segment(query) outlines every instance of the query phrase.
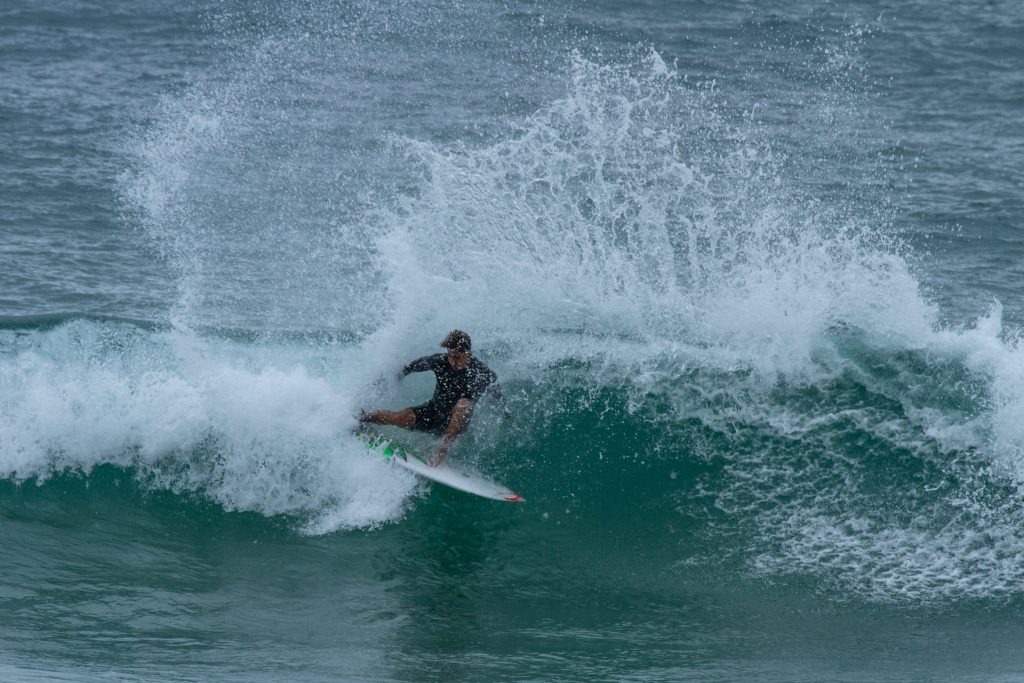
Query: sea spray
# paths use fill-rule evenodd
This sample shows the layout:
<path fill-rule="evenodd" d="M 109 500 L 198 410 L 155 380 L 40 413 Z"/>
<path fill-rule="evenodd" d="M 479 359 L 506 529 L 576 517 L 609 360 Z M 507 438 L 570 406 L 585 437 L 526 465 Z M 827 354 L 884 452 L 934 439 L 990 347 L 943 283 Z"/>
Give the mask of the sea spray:
<path fill-rule="evenodd" d="M 930 328 L 932 311 L 918 294 L 916 281 L 898 255 L 880 248 L 877 228 L 866 221 L 842 225 L 795 199 L 800 190 L 782 178 L 779 156 L 756 123 L 731 122 L 713 91 L 701 84 L 690 84 L 653 52 L 632 67 L 595 64 L 576 54 L 570 67 L 567 96 L 544 107 L 520 125 L 509 139 L 488 147 L 442 146 L 416 141 L 395 141 L 421 175 L 417 191 L 401 199 L 396 212 L 377 215 L 380 268 L 388 277 L 395 326 L 418 329 L 427 321 L 468 321 L 498 339 L 524 341 L 547 330 L 582 329 L 589 335 L 639 338 L 656 348 L 664 343 L 703 344 L 736 354 L 727 362 L 758 365 L 769 379 L 775 371 L 794 373 L 810 367 L 811 348 L 834 323 L 874 326 L 880 335 L 907 336 Z M 877 329 L 883 321 L 892 331 Z"/>

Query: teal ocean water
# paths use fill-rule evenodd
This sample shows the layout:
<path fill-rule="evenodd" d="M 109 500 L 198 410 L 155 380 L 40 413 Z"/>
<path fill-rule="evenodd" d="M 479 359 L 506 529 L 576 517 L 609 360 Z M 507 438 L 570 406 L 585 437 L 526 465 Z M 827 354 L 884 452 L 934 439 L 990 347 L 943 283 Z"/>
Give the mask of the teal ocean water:
<path fill-rule="evenodd" d="M 1024 13 L 1021 3 L 418 2 L 11 1 L 0 8 L 0 583 L 0 679 L 15 681 L 764 681 L 1019 680 L 1024 674 Z M 410 406 L 430 395 L 431 377 L 390 378 L 456 327 L 472 333 L 477 355 L 499 374 L 512 418 L 486 399 L 450 455 L 523 493 L 524 505 L 499 504 L 428 484 L 371 457 L 349 434 L 360 408 Z"/>

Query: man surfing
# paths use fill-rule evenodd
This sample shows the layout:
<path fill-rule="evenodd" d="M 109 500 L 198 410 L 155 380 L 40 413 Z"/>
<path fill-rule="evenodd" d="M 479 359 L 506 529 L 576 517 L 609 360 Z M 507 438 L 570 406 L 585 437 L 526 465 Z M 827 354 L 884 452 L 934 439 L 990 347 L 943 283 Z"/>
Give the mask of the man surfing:
<path fill-rule="evenodd" d="M 383 410 L 360 414 L 359 423 L 383 424 L 431 433 L 442 437 L 440 444 L 429 465 L 437 468 L 444 460 L 453 442 L 468 426 L 476 400 L 489 388 L 502 400 L 495 373 L 472 355 L 470 335 L 460 330 L 452 330 L 440 344 L 447 352 L 423 357 L 411 362 L 402 369 L 401 378 L 413 372 L 433 371 L 436 383 L 432 398 L 426 403 L 396 411 Z"/>

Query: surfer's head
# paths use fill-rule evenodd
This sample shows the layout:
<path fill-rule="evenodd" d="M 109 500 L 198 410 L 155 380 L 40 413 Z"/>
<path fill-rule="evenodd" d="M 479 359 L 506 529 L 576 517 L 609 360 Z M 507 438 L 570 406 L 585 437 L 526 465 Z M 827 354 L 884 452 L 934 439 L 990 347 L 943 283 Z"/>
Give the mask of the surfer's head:
<path fill-rule="evenodd" d="M 448 360 L 450 365 L 455 369 L 462 369 L 469 365 L 471 358 L 471 341 L 468 334 L 460 330 L 451 330 L 440 345 L 448 350 Z"/>
<path fill-rule="evenodd" d="M 462 353 L 471 353 L 471 340 L 468 334 L 460 330 L 451 330 L 441 343 L 442 347 Z"/>

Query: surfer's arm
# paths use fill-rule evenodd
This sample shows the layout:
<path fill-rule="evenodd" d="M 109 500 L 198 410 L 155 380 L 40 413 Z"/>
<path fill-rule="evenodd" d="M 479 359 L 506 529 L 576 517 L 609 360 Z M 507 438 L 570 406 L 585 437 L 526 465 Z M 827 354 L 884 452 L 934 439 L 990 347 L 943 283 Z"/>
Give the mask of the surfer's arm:
<path fill-rule="evenodd" d="M 399 376 L 402 377 L 412 373 L 428 371 L 434 371 L 436 364 L 438 355 L 432 355 L 417 359 L 404 366 Z"/>
<path fill-rule="evenodd" d="M 483 392 L 496 402 L 502 413 L 503 418 L 512 418 L 512 413 L 509 411 L 506 399 L 496 374 L 487 368 L 486 383 Z"/>
<path fill-rule="evenodd" d="M 491 370 L 485 366 L 481 365 L 478 371 L 475 386 L 469 397 L 474 399 L 479 396 L 487 395 L 495 401 L 500 408 L 504 418 L 511 418 L 512 415 L 507 406 L 507 403 L 496 374 Z"/>
<path fill-rule="evenodd" d="M 499 383 L 496 381 L 489 385 L 486 391 L 499 407 L 504 418 L 512 418 L 512 414 L 508 408 L 506 399 Z"/>

